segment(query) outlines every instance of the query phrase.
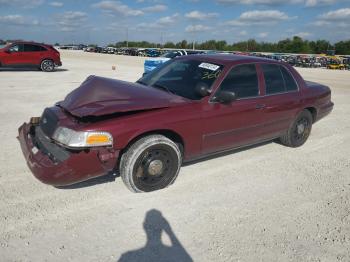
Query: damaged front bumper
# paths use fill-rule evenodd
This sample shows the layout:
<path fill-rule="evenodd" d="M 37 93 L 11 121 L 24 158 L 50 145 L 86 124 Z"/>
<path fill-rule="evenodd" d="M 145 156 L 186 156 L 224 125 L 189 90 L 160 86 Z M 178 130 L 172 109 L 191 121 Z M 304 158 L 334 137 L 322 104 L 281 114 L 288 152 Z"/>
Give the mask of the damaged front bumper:
<path fill-rule="evenodd" d="M 28 167 L 37 179 L 46 184 L 57 186 L 61 186 L 68 185 L 87 180 L 94 177 L 102 176 L 115 169 L 119 155 L 119 150 L 104 148 L 99 148 L 79 150 L 70 150 L 56 144 L 43 134 L 39 125 L 31 121 L 31 123 L 25 123 L 20 127 L 18 136 L 23 154 L 26 160 Z"/>

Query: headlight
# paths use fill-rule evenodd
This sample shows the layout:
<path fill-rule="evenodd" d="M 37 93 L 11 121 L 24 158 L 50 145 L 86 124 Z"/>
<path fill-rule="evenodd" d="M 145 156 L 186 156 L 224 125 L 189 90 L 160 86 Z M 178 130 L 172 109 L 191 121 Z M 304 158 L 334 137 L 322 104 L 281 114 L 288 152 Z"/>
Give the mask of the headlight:
<path fill-rule="evenodd" d="M 66 146 L 71 147 L 76 147 L 80 148 L 83 147 L 87 147 L 106 146 L 113 145 L 113 138 L 110 133 L 105 132 L 101 132 L 87 131 L 83 132 L 75 131 L 71 129 L 64 127 L 58 127 L 55 131 L 53 135 L 53 139 Z"/>

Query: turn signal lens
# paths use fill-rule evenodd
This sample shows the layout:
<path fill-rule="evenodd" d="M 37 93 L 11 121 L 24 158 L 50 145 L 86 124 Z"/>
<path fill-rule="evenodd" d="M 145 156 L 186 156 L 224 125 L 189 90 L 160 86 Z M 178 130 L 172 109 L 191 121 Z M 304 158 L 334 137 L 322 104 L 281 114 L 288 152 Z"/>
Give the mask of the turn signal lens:
<path fill-rule="evenodd" d="M 110 144 L 111 140 L 111 136 L 103 133 L 97 133 L 95 134 L 90 134 L 87 136 L 86 143 L 88 145 L 103 145 Z"/>

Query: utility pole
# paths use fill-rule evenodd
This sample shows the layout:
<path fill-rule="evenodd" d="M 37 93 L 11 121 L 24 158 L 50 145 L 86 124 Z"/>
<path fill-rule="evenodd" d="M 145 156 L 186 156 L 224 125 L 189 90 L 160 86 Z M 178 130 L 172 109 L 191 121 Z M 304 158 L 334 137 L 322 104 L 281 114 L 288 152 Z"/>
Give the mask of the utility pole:
<path fill-rule="evenodd" d="M 128 34 L 129 36 L 128 26 L 126 29 L 126 45 L 128 49 Z"/>

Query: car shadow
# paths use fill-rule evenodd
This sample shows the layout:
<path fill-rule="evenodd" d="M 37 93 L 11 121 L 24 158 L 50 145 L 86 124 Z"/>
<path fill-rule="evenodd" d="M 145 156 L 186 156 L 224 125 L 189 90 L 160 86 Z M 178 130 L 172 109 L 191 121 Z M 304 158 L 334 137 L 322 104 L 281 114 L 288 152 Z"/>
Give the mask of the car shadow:
<path fill-rule="evenodd" d="M 89 187 L 101 184 L 113 182 L 120 176 L 118 172 L 113 171 L 105 175 L 87 180 L 82 182 L 77 183 L 72 185 L 64 186 L 56 186 L 57 189 L 61 189 L 65 190 L 70 189 L 78 189 L 82 188 Z M 188 166 L 209 160 L 241 152 L 262 146 L 273 143 L 280 143 L 277 141 L 271 140 L 273 141 L 268 141 L 244 147 L 238 149 L 234 149 L 222 152 L 215 153 L 210 155 L 193 160 L 191 160 L 182 164 L 183 167 Z"/>
<path fill-rule="evenodd" d="M 21 68 L 17 67 L 15 68 L 5 67 L 0 67 L 0 72 L 42 72 L 42 71 L 36 68 Z M 62 68 L 57 68 L 51 73 L 58 72 L 63 72 L 68 71 L 68 69 Z"/>
<path fill-rule="evenodd" d="M 145 231 L 147 239 L 145 246 L 139 249 L 129 251 L 122 254 L 118 261 L 119 262 L 127 262 L 150 261 L 174 261 L 189 262 L 193 260 L 189 254 L 182 245 L 176 236 L 171 227 L 169 223 L 164 217 L 160 211 L 155 209 L 152 209 L 147 212 L 143 223 L 143 227 Z M 163 232 L 168 235 L 171 245 L 163 245 L 161 237 Z"/>

